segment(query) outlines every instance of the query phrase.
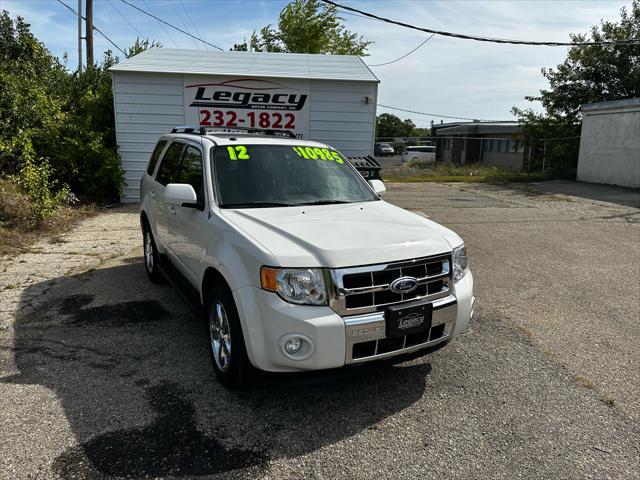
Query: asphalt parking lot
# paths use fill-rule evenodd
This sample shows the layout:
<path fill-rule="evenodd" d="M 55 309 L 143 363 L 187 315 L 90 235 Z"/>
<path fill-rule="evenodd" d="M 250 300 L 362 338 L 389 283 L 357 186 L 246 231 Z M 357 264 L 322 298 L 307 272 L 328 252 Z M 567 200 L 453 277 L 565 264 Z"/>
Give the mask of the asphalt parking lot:
<path fill-rule="evenodd" d="M 0 478 L 154 478 L 361 479 L 378 478 L 517 479 L 640 479 L 640 193 L 627 190 L 555 182 L 517 188 L 480 184 L 389 184 L 386 200 L 421 213 L 456 230 L 467 242 L 475 282 L 476 316 L 469 331 L 441 351 L 403 363 L 350 370 L 347 375 L 306 382 L 271 381 L 240 393 L 231 393 L 218 385 L 208 361 L 206 329 L 169 286 L 150 285 L 144 271 L 136 210 L 128 206 L 87 220 L 74 231 L 52 242 L 45 242 L 14 258 L 0 260 Z"/>

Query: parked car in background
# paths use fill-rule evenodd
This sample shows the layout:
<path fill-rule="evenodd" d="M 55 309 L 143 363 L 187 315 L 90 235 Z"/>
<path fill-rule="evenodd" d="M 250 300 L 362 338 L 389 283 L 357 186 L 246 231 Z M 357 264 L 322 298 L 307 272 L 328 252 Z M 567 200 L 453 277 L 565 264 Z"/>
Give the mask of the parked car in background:
<path fill-rule="evenodd" d="M 338 368 L 441 347 L 465 330 L 473 312 L 473 282 L 463 241 L 455 232 L 426 218 L 383 201 L 380 196 L 386 189 L 380 179 L 366 181 L 343 155 L 329 145 L 278 135 L 273 131 L 181 127 L 160 138 L 142 178 L 140 213 L 146 271 L 152 282 L 167 278 L 205 314 L 212 367 L 222 383 L 230 387 L 242 385 L 251 368 L 274 372 L 290 372 Z"/>
<path fill-rule="evenodd" d="M 435 162 L 436 158 L 436 146 L 431 146 L 421 145 L 419 146 L 410 146 L 406 147 L 402 157 L 402 162 L 417 161 L 421 161 L 427 163 L 431 162 Z"/>
<path fill-rule="evenodd" d="M 389 144 L 387 143 L 376 143 L 374 146 L 374 155 L 379 156 L 391 156 L 395 154 L 394 148 Z"/>

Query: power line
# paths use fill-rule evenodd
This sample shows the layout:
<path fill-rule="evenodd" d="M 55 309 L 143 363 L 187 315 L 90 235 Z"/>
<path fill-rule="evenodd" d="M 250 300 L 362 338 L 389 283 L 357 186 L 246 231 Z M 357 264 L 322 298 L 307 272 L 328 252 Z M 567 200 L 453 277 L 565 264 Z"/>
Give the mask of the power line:
<path fill-rule="evenodd" d="M 126 55 L 126 52 L 117 45 L 105 34 L 97 27 L 93 24 L 93 29 L 106 39 L 107 41 L 123 54 Z M 79 15 L 78 12 L 68 5 L 61 0 L 56 0 L 57 2 L 61 4 L 72 12 L 73 12 L 76 17 Z M 82 16 L 80 16 L 82 19 L 86 21 L 86 17 Z"/>
<path fill-rule="evenodd" d="M 396 62 L 405 58 L 420 48 L 436 35 L 437 34 L 433 33 L 427 38 L 417 46 L 413 49 L 400 57 L 394 60 L 385 63 L 368 65 L 370 67 L 376 67 L 388 65 Z"/>
<path fill-rule="evenodd" d="M 178 44 L 169 32 L 162 23 L 158 22 L 161 28 L 165 33 L 176 48 L 178 48 Z M 145 5 L 149 11 L 153 13 L 153 10 L 146 0 L 142 0 Z"/>
<path fill-rule="evenodd" d="M 640 39 L 626 39 L 613 41 L 571 42 L 539 41 L 518 40 L 478 36 L 437 30 L 424 27 L 420 27 L 402 22 L 386 18 L 351 7 L 345 6 L 330 0 L 320 0 L 323 2 L 344 10 L 357 13 L 376 20 L 420 31 L 449 37 L 486 42 L 504 44 L 529 45 L 538 46 L 580 46 L 603 45 L 619 45 L 640 44 Z"/>
<path fill-rule="evenodd" d="M 172 8 L 180 22 L 183 28 L 188 32 L 189 28 L 185 22 L 177 9 L 174 4 L 173 0 L 169 0 L 169 2 Z M 192 39 L 193 42 L 196 48 L 199 49 L 201 48 L 199 43 L 197 43 L 195 39 Z"/>
<path fill-rule="evenodd" d="M 199 31 L 196 24 L 193 20 L 187 9 L 185 8 L 184 3 L 180 0 L 178 0 L 178 2 L 185 13 L 191 26 L 198 36 L 202 36 Z"/>
<path fill-rule="evenodd" d="M 128 25 L 135 31 L 141 39 L 144 38 L 143 34 L 123 15 L 111 1 L 112 0 L 107 0 L 109 4 Z"/>
<path fill-rule="evenodd" d="M 194 35 L 193 35 L 186 31 L 182 29 L 163 20 L 149 12 L 133 4 L 126 0 L 119 0 L 122 2 L 153 18 L 162 23 L 184 34 L 210 46 L 219 50 L 223 51 L 223 49 Z"/>
<path fill-rule="evenodd" d="M 476 121 L 486 121 L 488 122 L 493 121 L 497 120 L 486 120 L 474 118 L 464 117 L 458 116 L 444 115 L 426 112 L 417 111 L 413 110 L 405 109 L 397 107 L 389 106 L 377 103 L 377 106 L 389 109 L 411 113 L 429 116 L 441 118 L 445 118 L 461 120 Z"/>

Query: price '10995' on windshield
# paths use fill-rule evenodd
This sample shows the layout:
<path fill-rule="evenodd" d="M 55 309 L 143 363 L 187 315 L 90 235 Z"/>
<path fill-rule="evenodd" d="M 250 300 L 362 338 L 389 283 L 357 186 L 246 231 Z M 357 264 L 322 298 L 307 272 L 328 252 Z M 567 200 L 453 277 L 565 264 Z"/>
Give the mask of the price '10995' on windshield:
<path fill-rule="evenodd" d="M 244 126 L 252 128 L 289 129 L 295 129 L 296 116 L 292 113 L 267 112 L 251 111 L 239 113 L 235 111 L 226 111 L 207 109 L 199 109 L 200 123 L 201 126 L 228 127 L 233 127 Z"/>

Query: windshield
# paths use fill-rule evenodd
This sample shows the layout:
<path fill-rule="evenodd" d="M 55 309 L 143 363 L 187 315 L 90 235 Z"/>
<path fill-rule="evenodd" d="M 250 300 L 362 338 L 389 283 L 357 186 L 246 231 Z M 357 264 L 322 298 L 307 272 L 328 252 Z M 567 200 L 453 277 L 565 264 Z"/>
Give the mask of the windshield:
<path fill-rule="evenodd" d="M 235 145 L 231 146 L 219 146 L 214 149 L 213 166 L 220 207 L 241 208 L 362 202 L 378 200 L 357 171 L 349 165 L 347 160 L 333 149 L 286 145 Z"/>

